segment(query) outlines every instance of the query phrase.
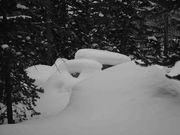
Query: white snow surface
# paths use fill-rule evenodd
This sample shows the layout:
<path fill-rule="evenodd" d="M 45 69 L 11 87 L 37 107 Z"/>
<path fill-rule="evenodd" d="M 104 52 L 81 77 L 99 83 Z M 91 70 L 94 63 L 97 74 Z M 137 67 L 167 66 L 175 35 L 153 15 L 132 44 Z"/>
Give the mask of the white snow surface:
<path fill-rule="evenodd" d="M 84 79 L 88 77 L 97 72 L 101 71 L 102 67 L 102 64 L 94 60 L 88 59 L 76 59 L 72 60 L 69 60 L 58 66 L 58 71 L 63 72 L 63 71 L 67 71 L 70 74 L 76 73 L 80 73 L 79 77 L 78 78 Z"/>
<path fill-rule="evenodd" d="M 60 113 L 44 119 L 32 120 L 18 124 L 12 125 L 0 125 L 0 135 L 77 135 L 180 135 L 180 82 L 175 80 L 170 80 L 165 77 L 165 73 L 160 69 L 154 66 L 148 67 L 141 67 L 131 62 L 128 62 L 123 64 L 107 69 L 92 76 L 78 83 L 72 87 L 72 94 L 68 106 Z"/>
<path fill-rule="evenodd" d="M 41 116 L 44 116 L 56 114 L 63 110 L 65 108 L 69 101 L 69 99 L 71 92 L 72 87 L 79 81 L 79 79 L 72 77 L 69 73 L 65 71 L 61 72 L 56 71 L 56 72 L 53 73 L 43 85 L 42 88 L 44 89 L 44 93 L 40 95 L 40 100 L 37 101 L 37 107 L 35 108 L 36 110 L 41 112 L 42 113 Z"/>
<path fill-rule="evenodd" d="M 79 59 L 83 58 L 96 60 L 97 61 L 104 65 L 114 65 L 121 64 L 125 62 L 130 61 L 130 58 L 128 56 L 121 54 L 117 53 L 104 50 L 90 49 L 81 49 L 77 51 L 75 55 L 75 59 Z"/>
<path fill-rule="evenodd" d="M 152 40 L 157 41 L 157 38 L 154 36 L 148 36 L 148 40 Z"/>
<path fill-rule="evenodd" d="M 31 19 L 32 17 L 31 16 L 23 15 L 19 15 L 17 16 L 8 16 L 7 18 L 8 20 L 13 19 L 20 18 L 27 19 Z M 0 19 L 3 19 L 3 16 L 0 16 Z"/>
<path fill-rule="evenodd" d="M 2 47 L 0 48 L 4 49 L 9 48 L 9 45 L 5 44 L 4 44 L 0 46 Z"/>
<path fill-rule="evenodd" d="M 41 116 L 53 115 L 59 112 L 65 108 L 69 101 L 69 99 L 71 92 L 72 87 L 77 83 L 91 76 L 96 73 L 101 71 L 102 65 L 100 63 L 93 60 L 84 59 L 74 60 L 69 60 L 62 58 L 58 58 L 53 66 L 41 65 L 36 65 L 28 68 L 27 71 L 29 77 L 35 79 L 35 84 L 40 87 L 44 89 L 44 93 L 39 93 L 40 99 L 36 102 L 37 106 L 34 108 L 39 112 L 41 112 Z M 72 77 L 71 73 L 80 73 L 80 75 L 76 78 Z"/>
<path fill-rule="evenodd" d="M 15 6 L 19 9 L 24 9 L 22 10 L 30 9 L 28 7 L 19 3 Z"/>
<path fill-rule="evenodd" d="M 171 70 L 167 75 L 172 77 L 180 75 L 180 61 L 177 61 L 173 68 Z"/>
<path fill-rule="evenodd" d="M 32 66 L 26 69 L 27 73 L 27 74 L 30 78 L 35 79 L 35 84 L 40 87 L 42 87 L 42 86 L 47 80 L 51 75 L 52 73 L 52 67 L 47 65 L 36 65 Z"/>
<path fill-rule="evenodd" d="M 68 60 L 63 58 L 59 58 L 55 61 L 54 65 L 50 66 L 46 65 L 35 65 L 30 67 L 26 69 L 27 73 L 30 78 L 35 79 L 35 84 L 40 87 L 47 81 L 49 77 L 53 75 L 53 73 L 57 72 L 67 72 L 70 74 L 76 73 L 80 73 L 79 78 L 84 79 L 90 76 L 94 73 L 101 71 L 102 67 L 102 64 L 94 60 L 88 59 L 80 59 Z"/>
<path fill-rule="evenodd" d="M 166 74 L 170 72 L 171 70 L 171 68 L 165 66 L 157 65 L 153 65 L 165 72 Z"/>

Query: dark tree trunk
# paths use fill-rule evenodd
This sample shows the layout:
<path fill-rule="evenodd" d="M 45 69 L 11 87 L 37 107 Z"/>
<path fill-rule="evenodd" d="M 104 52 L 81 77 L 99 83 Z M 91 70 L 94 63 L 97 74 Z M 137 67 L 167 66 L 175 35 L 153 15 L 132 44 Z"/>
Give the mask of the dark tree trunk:
<path fill-rule="evenodd" d="M 12 93 L 11 80 L 10 73 L 11 73 L 10 60 L 11 58 L 10 53 L 11 55 L 10 50 L 6 50 L 5 53 L 4 58 L 4 62 L 3 69 L 2 69 L 4 73 L 3 72 L 4 76 L 3 75 L 5 85 L 4 89 L 6 97 L 5 96 L 5 101 L 7 109 L 7 114 L 8 124 L 12 124 L 14 123 L 13 116 L 12 101 Z M 8 29 L 7 15 L 5 11 L 5 8 L 3 11 L 3 21 L 4 29 L 3 33 L 4 31 L 4 35 L 6 38 L 4 39 L 8 39 L 7 33 L 6 32 Z"/>
<path fill-rule="evenodd" d="M 8 60 L 6 63 L 8 65 L 5 65 L 6 69 L 4 70 L 6 71 L 5 78 L 5 87 L 6 99 L 7 113 L 8 124 L 12 124 L 14 123 L 13 116 L 12 101 L 12 89 L 11 85 L 10 70 L 10 65 Z"/>

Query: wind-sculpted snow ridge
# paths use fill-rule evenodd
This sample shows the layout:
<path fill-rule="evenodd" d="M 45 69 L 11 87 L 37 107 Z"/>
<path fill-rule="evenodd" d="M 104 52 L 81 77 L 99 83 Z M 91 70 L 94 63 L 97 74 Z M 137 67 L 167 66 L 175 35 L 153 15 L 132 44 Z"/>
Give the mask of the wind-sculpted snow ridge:
<path fill-rule="evenodd" d="M 77 135 L 179 135 L 180 131 L 179 127 L 180 123 L 180 83 L 177 81 L 171 80 L 165 77 L 165 73 L 160 69 L 154 66 L 148 67 L 141 67 L 131 62 L 127 62 L 110 68 L 96 74 L 74 85 L 72 89 L 72 93 L 69 105 L 61 112 L 55 116 L 46 118 L 47 119 L 36 120 L 14 125 L 2 125 L 0 128 L 0 134 L 3 135 Z"/>
<path fill-rule="evenodd" d="M 75 55 L 75 59 L 79 59 L 83 58 L 88 59 L 92 59 L 97 61 L 104 65 L 116 65 L 121 64 L 125 62 L 127 62 L 131 60 L 128 56 L 121 54 L 117 53 L 104 50 L 90 49 L 81 49 L 77 51 Z"/>

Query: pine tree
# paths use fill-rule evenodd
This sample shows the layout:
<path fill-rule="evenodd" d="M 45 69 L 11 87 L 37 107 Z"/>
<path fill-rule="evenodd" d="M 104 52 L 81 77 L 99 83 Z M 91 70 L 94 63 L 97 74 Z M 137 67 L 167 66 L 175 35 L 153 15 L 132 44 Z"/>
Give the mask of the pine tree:
<path fill-rule="evenodd" d="M 144 36 L 144 41 L 140 40 L 143 42 L 139 44 L 138 52 L 134 55 L 145 62 L 145 65 L 157 64 L 167 66 L 171 66 L 180 58 L 178 46 L 179 34 L 177 26 L 178 24 L 178 16 L 179 12 L 177 0 L 176 2 L 170 1 L 153 0 L 149 0 L 145 2 L 147 3 L 141 4 L 138 7 L 138 9 L 139 13 L 143 15 L 142 18 L 142 22 L 143 22 L 140 27 L 141 28 L 145 31 Z M 176 18 L 175 20 L 172 18 Z"/>
<path fill-rule="evenodd" d="M 38 88 L 33 84 L 34 80 L 30 79 L 27 75 L 25 69 L 28 67 L 37 63 L 49 63 L 45 61 L 48 53 L 46 55 L 47 49 L 47 45 L 48 39 L 44 35 L 46 29 L 44 21 L 42 17 L 43 15 L 43 8 L 41 4 L 37 3 L 37 1 L 28 1 L 2 0 L 0 3 L 0 10 L 1 8 L 0 17 L 0 71 L 1 75 L 0 80 L 1 95 L 0 100 L 0 105 L 1 109 L 0 116 L 1 123 L 3 123 L 5 119 L 8 119 L 8 123 L 13 123 L 17 120 L 20 121 L 26 119 L 26 111 L 30 111 L 32 115 L 40 114 L 33 109 L 36 104 L 36 100 L 39 98 L 38 93 L 44 91 Z"/>

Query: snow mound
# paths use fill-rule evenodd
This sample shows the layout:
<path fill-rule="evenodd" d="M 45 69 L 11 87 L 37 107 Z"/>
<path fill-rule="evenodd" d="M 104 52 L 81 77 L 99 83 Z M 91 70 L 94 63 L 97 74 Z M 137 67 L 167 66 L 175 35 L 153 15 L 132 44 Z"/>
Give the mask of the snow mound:
<path fill-rule="evenodd" d="M 55 114 L 63 110 L 69 101 L 69 93 L 65 92 L 59 93 L 59 89 L 63 86 L 59 87 L 60 84 L 55 83 L 58 82 L 55 80 L 64 79 L 62 76 L 59 78 L 58 79 L 56 78 L 55 77 L 58 75 L 58 78 L 59 76 L 59 74 L 56 75 L 56 76 L 53 74 L 56 74 L 55 68 L 54 66 L 42 65 L 34 65 L 36 66 L 32 66 L 26 69 L 27 73 L 30 78 L 35 79 L 35 85 L 44 89 L 44 93 L 39 93 L 40 99 L 37 100 L 36 105 L 34 108 L 36 111 L 41 112 L 41 117 L 44 116 Z M 51 81 L 48 80 L 52 79 Z M 62 82 L 63 80 L 59 81 Z M 54 83 L 53 80 L 54 77 L 54 81 Z M 49 85 L 48 87 L 46 86 Z"/>
<path fill-rule="evenodd" d="M 129 62 L 110 68 L 98 73 L 97 74 L 78 83 L 71 89 L 73 89 L 69 105 L 60 113 L 54 117 L 50 117 L 46 119 L 36 120 L 14 125 L 2 125 L 0 128 L 0 133 L 3 135 L 11 135 L 9 134 L 18 135 L 47 135 L 51 134 L 56 135 L 128 135 L 179 135 L 180 131 L 179 127 L 180 123 L 180 83 L 177 81 L 167 79 L 164 72 L 160 69 L 154 66 L 148 67 L 141 67 L 131 62 Z"/>
<path fill-rule="evenodd" d="M 163 71 L 165 72 L 163 73 L 167 73 L 165 74 L 169 73 L 171 69 L 169 67 L 158 65 L 153 65 L 155 66 Z"/>
<path fill-rule="evenodd" d="M 45 83 L 43 83 L 42 88 L 44 89 L 44 93 L 40 94 L 40 99 L 36 102 L 37 106 L 34 108 L 38 111 L 41 112 L 41 116 L 44 116 L 56 114 L 63 110 L 69 102 L 69 99 L 71 92 L 72 87 L 77 83 L 78 83 L 79 79 L 73 77 L 66 71 L 60 71 L 62 72 L 56 71 L 51 75 Z"/>
<path fill-rule="evenodd" d="M 45 83 L 50 76 L 51 76 L 52 72 L 52 67 L 47 65 L 35 65 L 33 66 L 32 66 L 26 69 L 27 74 L 30 78 L 35 79 L 35 85 L 36 85 L 40 87 L 44 84 L 44 81 Z"/>
<path fill-rule="evenodd" d="M 10 45 L 5 44 L 1 45 L 1 47 L 2 49 L 6 49 L 10 47 L 8 46 Z"/>
<path fill-rule="evenodd" d="M 131 60 L 130 59 L 128 56 L 122 54 L 111 52 L 104 50 L 88 49 L 81 49 L 77 51 L 75 55 L 75 59 L 82 59 L 80 58 L 92 59 L 97 61 L 104 65 L 115 65 L 120 64 Z"/>
<path fill-rule="evenodd" d="M 30 77 L 36 80 L 35 84 L 44 89 L 44 93 L 40 94 L 39 93 L 40 98 L 37 102 L 37 106 L 34 108 L 39 112 L 41 112 L 41 116 L 44 116 L 56 114 L 63 110 L 67 105 L 69 103 L 69 99 L 73 86 L 78 83 L 84 79 L 89 77 L 95 73 L 101 71 L 102 66 L 103 65 L 98 62 L 93 60 L 84 59 L 76 60 L 72 60 L 60 59 L 61 58 L 57 59 L 54 65 L 53 66 L 39 65 L 34 66 L 27 69 L 28 72 Z M 79 77 L 77 78 L 72 77 L 71 73 L 80 73 Z"/>
<path fill-rule="evenodd" d="M 64 63 L 68 61 L 67 59 L 63 58 L 58 58 L 58 60 L 57 58 L 55 62 L 52 66 L 52 74 L 57 71 L 59 66 Z"/>
<path fill-rule="evenodd" d="M 23 5 L 19 3 L 17 3 L 16 7 L 19 9 L 24 9 L 22 10 L 30 9 L 24 5 Z"/>
<path fill-rule="evenodd" d="M 176 62 L 176 63 L 169 73 L 167 75 L 171 77 L 177 76 L 180 75 L 180 61 Z"/>
<path fill-rule="evenodd" d="M 77 59 L 73 60 L 69 60 L 62 64 L 58 66 L 58 71 L 63 71 L 61 72 L 66 71 L 71 74 L 76 73 L 80 73 L 79 77 L 77 78 L 82 78 L 80 79 L 87 78 L 89 76 L 90 76 L 95 73 L 101 71 L 102 67 L 102 64 L 96 61 L 88 59 Z"/>

